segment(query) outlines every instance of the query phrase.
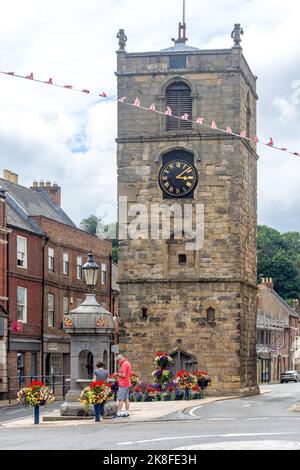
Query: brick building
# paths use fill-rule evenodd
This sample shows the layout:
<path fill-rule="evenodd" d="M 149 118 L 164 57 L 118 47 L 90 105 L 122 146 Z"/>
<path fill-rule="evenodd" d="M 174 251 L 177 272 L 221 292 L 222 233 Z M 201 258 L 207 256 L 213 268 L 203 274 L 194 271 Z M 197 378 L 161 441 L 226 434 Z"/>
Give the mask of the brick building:
<path fill-rule="evenodd" d="M 278 382 L 280 379 L 280 374 L 288 370 L 293 370 L 296 368 L 297 352 L 297 340 L 299 328 L 299 314 L 292 308 L 274 291 L 272 279 L 262 279 L 262 283 L 258 287 L 257 333 L 257 376 L 259 382 Z"/>
<path fill-rule="evenodd" d="M 68 336 L 64 332 L 62 327 L 64 315 L 81 304 L 85 297 L 86 287 L 83 277 L 82 267 L 86 260 L 88 251 L 93 250 L 95 260 L 101 268 L 101 273 L 96 291 L 97 299 L 109 311 L 112 303 L 111 280 L 111 241 L 102 241 L 97 237 L 80 230 L 76 226 L 60 207 L 61 199 L 61 187 L 49 182 L 34 182 L 30 189 L 19 185 L 17 177 L 8 171 L 4 171 L 4 178 L 0 180 L 0 189 L 6 191 L 7 226 L 11 231 L 8 247 L 9 258 L 7 279 L 9 300 L 7 306 L 10 322 L 8 362 L 8 377 L 51 375 L 69 375 L 70 348 Z M 16 388 L 16 380 L 11 384 L 11 388 Z M 1 262 L 1 269 L 5 274 L 5 268 Z"/>

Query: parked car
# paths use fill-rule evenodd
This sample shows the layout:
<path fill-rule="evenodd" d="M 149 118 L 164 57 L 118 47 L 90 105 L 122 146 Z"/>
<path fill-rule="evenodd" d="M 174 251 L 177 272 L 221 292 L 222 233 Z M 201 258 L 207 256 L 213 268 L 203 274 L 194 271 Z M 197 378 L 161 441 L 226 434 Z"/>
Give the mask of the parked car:
<path fill-rule="evenodd" d="M 281 374 L 280 379 L 281 383 L 296 382 L 300 382 L 300 374 L 299 372 L 295 370 L 290 370 L 292 371 L 288 371 Z"/>

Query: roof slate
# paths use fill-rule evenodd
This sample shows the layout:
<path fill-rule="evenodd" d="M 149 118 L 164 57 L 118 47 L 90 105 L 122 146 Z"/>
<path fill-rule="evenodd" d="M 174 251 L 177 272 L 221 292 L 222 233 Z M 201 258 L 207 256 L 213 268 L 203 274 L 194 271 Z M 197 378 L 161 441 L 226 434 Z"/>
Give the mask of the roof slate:
<path fill-rule="evenodd" d="M 0 177 L 0 188 L 1 188 L 7 191 L 8 195 L 7 201 L 12 210 L 9 213 L 12 221 L 12 225 L 16 225 L 13 221 L 21 224 L 22 219 L 23 228 L 29 229 L 28 223 L 31 227 L 30 231 L 37 231 L 39 226 L 27 218 L 31 216 L 43 216 L 72 227 L 77 228 L 73 222 L 61 208 L 57 206 L 48 193 L 41 188 L 37 190 L 32 190 L 17 184 L 5 180 Z M 33 230 L 33 225 L 35 226 Z"/>

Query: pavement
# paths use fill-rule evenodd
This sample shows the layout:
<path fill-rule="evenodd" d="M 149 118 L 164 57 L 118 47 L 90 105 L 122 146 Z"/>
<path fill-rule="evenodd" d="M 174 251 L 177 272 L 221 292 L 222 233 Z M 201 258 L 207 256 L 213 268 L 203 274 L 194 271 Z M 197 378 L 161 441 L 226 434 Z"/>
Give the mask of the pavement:
<path fill-rule="evenodd" d="M 291 384 L 261 386 L 262 395 L 253 397 L 243 398 L 225 397 L 209 398 L 198 401 L 139 403 L 133 404 L 130 419 L 102 420 L 100 424 L 92 420 L 64 422 L 43 422 L 38 427 L 32 424 L 32 410 L 18 407 L 0 410 L 0 450 L 89 450 L 100 451 L 96 456 L 104 463 L 102 450 L 118 451 L 117 455 L 126 455 L 127 451 L 144 450 L 215 450 L 227 449 L 246 450 L 300 450 L 300 414 L 293 411 L 299 404 L 300 384 Z M 48 406 L 42 414 L 49 416 L 57 414 L 60 402 Z M 112 451 L 109 455 L 115 455 Z"/>
<path fill-rule="evenodd" d="M 107 418 L 101 420 L 101 424 L 113 424 L 118 425 L 138 423 L 153 422 L 160 420 L 173 420 L 182 419 L 187 409 L 197 407 L 201 405 L 208 404 L 220 401 L 231 400 L 238 398 L 234 396 L 227 397 L 210 397 L 199 400 L 181 401 L 149 402 L 131 403 L 130 410 L 130 416 L 127 418 Z M 82 426 L 91 425 L 94 419 L 87 418 L 61 417 L 59 408 L 57 408 L 47 411 L 47 407 L 41 409 L 41 420 L 40 427 L 54 427 L 77 426 Z M 36 427 L 33 423 L 33 411 L 30 415 L 3 423 L 0 422 L 0 427 L 13 428 L 25 428 Z"/>

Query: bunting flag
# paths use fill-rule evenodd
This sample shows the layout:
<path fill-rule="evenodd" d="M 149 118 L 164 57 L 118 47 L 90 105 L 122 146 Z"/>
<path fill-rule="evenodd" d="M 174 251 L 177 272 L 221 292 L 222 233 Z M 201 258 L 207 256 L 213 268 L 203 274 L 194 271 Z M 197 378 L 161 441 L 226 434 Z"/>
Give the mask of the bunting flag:
<path fill-rule="evenodd" d="M 185 114 L 181 116 L 181 120 L 188 121 L 189 121 L 189 115 L 190 114 L 186 113 Z"/>
<path fill-rule="evenodd" d="M 137 107 L 140 107 L 141 106 L 141 102 L 139 98 L 137 97 L 134 102 L 133 105 L 133 106 Z"/>
<path fill-rule="evenodd" d="M 21 75 L 17 74 L 13 71 L 6 72 L 0 70 L 0 74 L 23 79 L 31 80 L 35 82 L 70 90 L 98 97 L 107 98 L 118 102 L 125 105 L 143 109 L 143 110 L 162 115 L 171 116 L 175 119 L 183 120 L 200 125 L 203 127 L 227 134 L 237 138 L 265 146 L 266 146 L 275 150 L 282 151 L 295 156 L 300 157 L 300 153 L 289 151 L 287 147 L 278 147 L 274 145 L 274 141 L 271 136 L 270 139 L 267 143 L 261 142 L 258 136 L 251 137 L 247 136 L 247 132 L 243 131 L 239 133 L 234 133 L 231 127 L 229 126 L 225 129 L 221 129 L 217 127 L 216 121 L 212 121 L 211 125 L 205 123 L 205 119 L 202 117 L 197 117 L 196 121 L 193 121 L 190 117 L 188 113 L 186 113 L 181 116 L 173 115 L 172 109 L 168 106 L 165 111 L 160 111 L 156 109 L 156 104 L 152 103 L 149 107 L 142 107 L 140 98 L 136 97 L 133 103 L 129 103 L 126 96 L 121 97 L 116 99 L 108 96 L 104 91 L 96 93 L 91 93 L 89 89 L 78 89 L 69 84 L 61 85 L 53 82 L 52 77 L 46 81 L 35 79 L 32 71 L 29 75 Z"/>

